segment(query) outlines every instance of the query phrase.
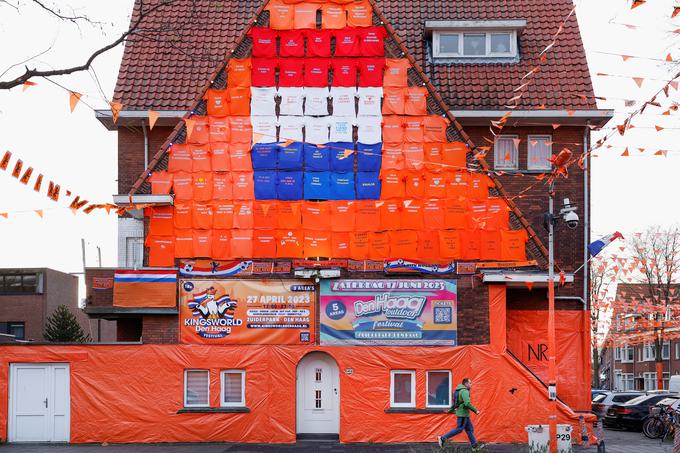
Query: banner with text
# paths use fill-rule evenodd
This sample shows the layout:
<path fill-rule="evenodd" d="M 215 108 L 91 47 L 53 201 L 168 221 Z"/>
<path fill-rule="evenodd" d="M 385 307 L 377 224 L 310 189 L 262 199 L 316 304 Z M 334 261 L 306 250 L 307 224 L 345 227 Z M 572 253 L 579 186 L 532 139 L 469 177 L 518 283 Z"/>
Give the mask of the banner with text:
<path fill-rule="evenodd" d="M 180 337 L 182 343 L 223 344 L 313 344 L 315 336 L 315 286 L 304 280 L 180 280 Z"/>
<path fill-rule="evenodd" d="M 321 345 L 442 345 L 453 346 L 457 344 L 457 289 L 455 281 L 422 279 L 404 280 L 341 280 L 325 280 L 321 282 L 320 297 Z"/>

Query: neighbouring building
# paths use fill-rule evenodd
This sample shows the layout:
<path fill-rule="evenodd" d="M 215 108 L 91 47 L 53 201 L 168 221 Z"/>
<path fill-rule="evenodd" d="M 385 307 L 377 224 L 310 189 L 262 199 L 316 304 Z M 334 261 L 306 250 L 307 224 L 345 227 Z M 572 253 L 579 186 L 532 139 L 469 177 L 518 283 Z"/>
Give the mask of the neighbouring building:
<path fill-rule="evenodd" d="M 633 344 L 625 344 L 623 337 L 632 332 L 651 327 L 640 327 L 653 319 L 649 312 L 650 304 L 644 301 L 648 290 L 645 284 L 618 283 L 615 309 L 612 315 L 611 326 L 602 353 L 600 375 L 603 379 L 602 387 L 614 390 L 657 390 L 656 351 L 653 342 L 644 342 Z M 665 331 L 669 338 L 662 344 L 663 378 L 663 389 L 668 389 L 670 376 L 680 374 L 680 339 L 675 338 L 677 329 L 675 318 L 678 307 L 676 302 L 668 311 L 663 320 L 671 326 Z M 673 291 L 680 291 L 680 285 L 673 285 Z"/>
<path fill-rule="evenodd" d="M 553 170 L 548 159 L 568 147 L 577 157 L 589 149 L 591 128 L 606 124 L 612 112 L 597 109 L 572 2 L 561 0 L 535 5 L 522 1 L 375 1 L 303 3 L 198 0 L 174 2 L 141 19 L 144 29 L 155 30 L 153 39 L 139 33 L 125 46 L 114 97 L 121 111 L 97 111 L 97 118 L 118 136 L 118 191 L 113 200 L 128 211 L 118 219 L 119 266 L 114 269 L 86 269 L 88 315 L 117 321 L 117 340 L 142 344 L 56 348 L 1 347 L 5 377 L 41 362 L 56 376 L 71 373 L 70 424 L 55 437 L 29 438 L 19 434 L 26 422 L 10 409 L 7 416 L 9 440 L 69 440 L 73 442 L 158 442 L 213 441 L 290 443 L 309 436 L 333 437 L 343 442 L 432 442 L 450 426 L 451 390 L 466 376 L 476 381 L 473 399 L 484 414 L 474 422 L 480 440 L 492 442 L 527 442 L 526 425 L 548 423 L 547 360 L 547 235 L 542 223 L 549 204 L 545 175 Z M 578 428 L 581 415 L 590 423 L 590 339 L 586 247 L 589 241 L 589 153 L 555 182 L 555 197 L 577 206 L 582 222 L 575 230 L 557 225 L 555 250 L 560 283 L 557 288 L 557 421 Z M 133 25 L 150 3 L 137 1 L 132 18 Z M 540 54 L 561 31 L 544 59 Z"/>

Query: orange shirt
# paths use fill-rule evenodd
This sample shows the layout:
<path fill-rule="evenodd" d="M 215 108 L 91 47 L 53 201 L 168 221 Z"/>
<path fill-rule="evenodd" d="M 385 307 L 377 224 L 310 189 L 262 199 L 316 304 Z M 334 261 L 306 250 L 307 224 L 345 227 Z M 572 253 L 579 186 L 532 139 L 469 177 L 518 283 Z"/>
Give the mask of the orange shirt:
<path fill-rule="evenodd" d="M 423 143 L 424 155 L 425 167 L 428 171 L 433 172 L 440 172 L 444 169 L 441 164 L 442 160 L 442 148 L 441 143 L 433 142 Z"/>
<path fill-rule="evenodd" d="M 405 196 L 409 198 L 421 198 L 425 196 L 425 179 L 423 173 L 418 171 L 408 171 L 410 172 L 405 172 L 406 176 L 405 181 Z"/>
<path fill-rule="evenodd" d="M 212 176 L 213 178 L 213 188 L 212 197 L 215 199 L 232 199 L 233 197 L 232 177 L 230 173 L 224 172 L 213 172 Z"/>
<path fill-rule="evenodd" d="M 229 116 L 230 138 L 230 143 L 245 143 L 250 144 L 252 139 L 252 128 L 251 121 L 249 116 Z"/>
<path fill-rule="evenodd" d="M 407 115 L 416 115 L 418 116 L 427 115 L 427 101 L 428 91 L 426 87 L 408 87 L 406 90 L 404 109 L 404 113 Z"/>
<path fill-rule="evenodd" d="M 402 198 L 405 196 L 405 181 L 406 175 L 403 170 L 392 170 L 388 169 L 380 171 L 381 187 L 381 199 Z"/>
<path fill-rule="evenodd" d="M 212 258 L 212 230 L 193 230 L 193 257 Z"/>
<path fill-rule="evenodd" d="M 194 202 L 192 209 L 192 227 L 195 229 L 211 229 L 213 226 L 213 217 L 212 206 L 210 203 L 206 203 Z"/>
<path fill-rule="evenodd" d="M 283 30 L 292 29 L 294 28 L 294 24 L 295 10 L 294 5 L 286 4 L 279 0 L 271 0 L 264 9 L 270 12 L 269 26 L 273 29 Z"/>
<path fill-rule="evenodd" d="M 287 230 L 276 230 L 277 245 L 276 254 L 276 258 L 304 258 L 304 235 L 303 230 L 297 229 L 293 229 Z"/>
<path fill-rule="evenodd" d="M 346 5 L 347 17 L 347 27 L 367 27 L 372 26 L 372 9 L 368 1 L 363 1 L 350 3 Z"/>
<path fill-rule="evenodd" d="M 327 231 L 305 230 L 304 233 L 304 255 L 306 258 L 327 257 L 332 257 L 332 252 L 331 233 Z"/>
<path fill-rule="evenodd" d="M 231 171 L 229 148 L 229 143 L 219 142 L 221 143 L 211 143 L 210 148 L 211 166 L 214 171 Z"/>
<path fill-rule="evenodd" d="M 333 232 L 331 240 L 332 248 L 332 258 L 350 258 L 350 232 Z"/>
<path fill-rule="evenodd" d="M 423 118 L 418 116 L 410 116 L 412 117 L 404 116 L 404 128 L 405 126 L 404 141 L 406 142 L 417 143 L 422 146 L 423 138 Z"/>
<path fill-rule="evenodd" d="M 424 163 L 424 152 L 423 148 L 422 143 L 404 143 L 402 148 L 404 157 L 405 167 L 406 170 L 422 170 Z"/>
<path fill-rule="evenodd" d="M 228 87 L 227 92 L 229 103 L 230 113 L 232 116 L 237 115 L 250 115 L 250 98 L 251 94 L 250 87 L 243 87 L 238 86 L 234 87 Z"/>
<path fill-rule="evenodd" d="M 329 201 L 331 214 L 331 231 L 336 232 L 347 232 L 355 230 L 355 207 L 356 203 L 352 201 L 334 201 L 330 202 Z"/>
<path fill-rule="evenodd" d="M 402 205 L 401 220 L 401 229 L 417 230 L 421 230 L 424 228 L 423 209 L 423 201 L 419 199 L 413 199 L 409 200 L 404 200 Z"/>
<path fill-rule="evenodd" d="M 501 242 L 500 231 L 485 230 L 481 230 L 481 260 L 494 261 L 502 259 L 501 252 Z"/>
<path fill-rule="evenodd" d="M 204 144 L 209 143 L 210 139 L 209 128 L 209 121 L 207 116 L 193 116 L 189 119 L 193 120 L 193 128 L 190 135 L 189 135 L 187 130 L 188 137 L 187 135 L 186 143 L 197 144 Z"/>
<path fill-rule="evenodd" d="M 370 232 L 369 235 L 369 260 L 384 260 L 390 258 L 390 240 L 388 232 Z"/>
<path fill-rule="evenodd" d="M 486 202 L 484 201 L 468 200 L 468 228 L 485 228 L 488 220 L 487 213 L 487 209 Z"/>
<path fill-rule="evenodd" d="M 278 213 L 278 201 L 255 201 L 253 207 L 254 229 L 274 229 L 277 227 Z"/>
<path fill-rule="evenodd" d="M 468 193 L 469 177 L 469 173 L 466 171 L 454 171 L 450 173 L 451 177 L 448 179 L 447 190 L 447 198 L 457 198 L 462 197 L 467 198 Z"/>
<path fill-rule="evenodd" d="M 398 115 L 403 115 L 405 110 L 405 102 L 406 88 L 400 87 L 383 87 L 383 99 L 382 114 L 385 115 L 393 114 Z"/>
<path fill-rule="evenodd" d="M 174 216 L 173 214 L 174 210 L 172 206 L 168 206 L 166 207 L 158 207 L 148 208 L 145 213 L 149 218 L 149 234 L 153 236 L 172 236 L 174 233 Z"/>
<path fill-rule="evenodd" d="M 364 260 L 369 259 L 369 237 L 370 233 L 366 232 L 350 232 L 349 235 L 350 246 L 349 257 L 354 260 Z"/>
<path fill-rule="evenodd" d="M 212 241 L 212 245 L 211 258 L 217 260 L 228 260 L 232 258 L 231 251 L 231 232 L 228 230 L 221 229 L 223 230 L 213 230 Z"/>
<path fill-rule="evenodd" d="M 185 144 L 173 144 L 168 151 L 168 171 L 173 173 L 181 171 L 188 172 L 192 172 L 192 161 L 189 147 Z"/>
<path fill-rule="evenodd" d="M 408 87 L 408 70 L 411 66 L 407 58 L 400 58 L 398 59 L 386 59 L 386 66 L 384 74 L 383 83 L 384 87 Z"/>
<path fill-rule="evenodd" d="M 232 143 L 229 147 L 230 165 L 232 171 L 253 171 L 252 165 L 251 154 L 250 155 L 251 147 L 249 143 Z"/>
<path fill-rule="evenodd" d="M 302 221 L 301 202 L 290 202 L 280 202 L 278 208 L 278 229 L 302 229 Z"/>
<path fill-rule="evenodd" d="M 528 237 L 526 230 L 522 229 L 520 230 L 500 230 L 501 242 L 501 260 L 506 261 L 526 261 L 526 244 Z"/>
<path fill-rule="evenodd" d="M 320 6 L 316 4 L 303 2 L 294 5 L 294 29 L 316 29 L 316 13 Z"/>
<path fill-rule="evenodd" d="M 275 258 L 277 253 L 277 243 L 276 232 L 273 230 L 253 230 L 253 258 Z"/>
<path fill-rule="evenodd" d="M 192 172 L 197 172 L 206 171 L 208 172 L 212 170 L 210 154 L 210 149 L 209 145 L 206 144 L 202 145 L 188 145 L 191 154 L 192 164 Z"/>
<path fill-rule="evenodd" d="M 233 194 L 233 198 L 239 200 L 252 200 L 254 197 L 254 187 L 253 176 L 252 172 L 235 172 L 232 174 Z"/>
<path fill-rule="evenodd" d="M 231 58 L 227 66 L 226 71 L 228 75 L 228 87 L 244 86 L 248 87 L 251 86 L 251 59 L 247 58 L 241 59 Z"/>
<path fill-rule="evenodd" d="M 356 231 L 374 231 L 380 223 L 380 210 L 377 204 L 379 203 L 375 200 L 357 200 L 355 203 L 356 206 L 355 211 L 355 225 Z"/>
<path fill-rule="evenodd" d="M 378 203 L 380 210 L 380 230 L 397 230 L 401 228 L 401 200 L 382 200 Z"/>
<path fill-rule="evenodd" d="M 494 187 L 494 184 L 490 177 L 483 173 L 472 173 L 470 177 L 468 189 L 468 194 L 469 198 L 476 200 L 485 200 L 489 198 L 489 188 Z"/>
<path fill-rule="evenodd" d="M 191 200 L 193 197 L 193 179 L 191 173 L 183 172 L 176 172 L 173 176 L 173 192 L 175 195 L 175 200 Z"/>
<path fill-rule="evenodd" d="M 231 254 L 233 258 L 252 258 L 253 250 L 253 231 L 248 229 L 231 230 Z"/>
<path fill-rule="evenodd" d="M 462 259 L 461 238 L 461 233 L 456 230 L 441 230 L 438 232 L 439 236 L 440 257 L 447 259 Z"/>
<path fill-rule="evenodd" d="M 424 201 L 423 208 L 424 229 L 433 230 L 445 229 L 445 201 L 443 200 L 430 199 Z"/>
<path fill-rule="evenodd" d="M 439 250 L 439 235 L 432 232 L 423 231 L 418 233 L 418 258 L 428 263 L 436 263 L 441 261 Z"/>
<path fill-rule="evenodd" d="M 148 265 L 151 267 L 169 267 L 174 266 L 174 236 L 147 236 L 145 244 L 149 249 Z"/>
<path fill-rule="evenodd" d="M 417 250 L 418 248 L 418 234 L 416 231 L 404 230 L 400 230 L 396 231 L 391 231 L 388 233 L 390 241 L 390 258 L 411 260 L 417 258 L 418 254 Z"/>
<path fill-rule="evenodd" d="M 198 172 L 193 174 L 193 200 L 203 201 L 210 200 L 212 197 L 213 182 L 212 181 L 212 172 Z"/>
<path fill-rule="evenodd" d="M 321 6 L 322 16 L 322 29 L 343 29 L 346 25 L 346 12 L 343 6 L 331 3 L 325 3 Z"/>
<path fill-rule="evenodd" d="M 233 226 L 234 213 L 235 205 L 233 201 L 229 200 L 217 200 L 212 202 L 213 222 L 213 227 L 217 229 L 231 229 Z"/>
<path fill-rule="evenodd" d="M 388 115 L 382 117 L 382 137 L 383 143 L 400 143 L 404 141 L 404 132 L 405 124 L 403 116 L 393 115 Z"/>
<path fill-rule="evenodd" d="M 230 138 L 229 129 L 229 117 L 217 117 L 209 116 L 209 140 L 211 144 L 218 142 L 228 142 Z"/>
<path fill-rule="evenodd" d="M 509 207 L 503 198 L 492 197 L 487 200 L 487 218 L 486 229 L 509 229 Z"/>
<path fill-rule="evenodd" d="M 462 142 L 448 142 L 442 144 L 442 163 L 446 165 L 448 170 L 463 169 L 467 168 L 467 157 L 468 147 Z"/>
<path fill-rule="evenodd" d="M 381 170 L 404 170 L 403 144 L 401 142 L 393 143 L 383 142 Z"/>
<path fill-rule="evenodd" d="M 466 230 L 462 232 L 461 243 L 462 241 L 462 251 L 463 259 L 470 260 L 477 260 L 481 259 L 482 252 L 481 249 L 481 230 L 477 229 L 470 230 Z"/>
<path fill-rule="evenodd" d="M 174 228 L 179 229 L 188 229 L 192 228 L 193 224 L 193 203 L 189 201 L 190 202 L 178 202 L 174 204 Z"/>
<path fill-rule="evenodd" d="M 302 222 L 305 230 L 321 230 L 325 231 L 330 230 L 330 216 L 329 205 L 325 202 L 304 202 L 301 207 L 302 218 Z"/>
<path fill-rule="evenodd" d="M 444 117 L 436 115 L 430 115 L 423 117 L 423 122 L 424 140 L 430 142 L 447 142 L 447 136 L 446 132 L 449 124 L 450 123 L 448 119 Z"/>
<path fill-rule="evenodd" d="M 175 229 L 174 236 L 175 243 L 175 247 L 174 254 L 176 258 L 193 258 L 193 230 L 189 229 Z"/>
<path fill-rule="evenodd" d="M 171 190 L 172 186 L 172 181 L 173 177 L 172 173 L 167 172 L 163 171 L 154 171 L 148 178 L 151 184 L 151 194 L 169 194 Z"/>
<path fill-rule="evenodd" d="M 467 199 L 462 197 L 458 198 L 453 198 L 445 200 L 445 229 L 463 229 L 467 228 L 467 220 L 468 216 L 467 211 L 468 203 Z"/>
<path fill-rule="evenodd" d="M 235 203 L 234 207 L 233 228 L 240 229 L 252 229 L 254 224 L 253 211 L 253 205 L 252 201 L 240 201 Z"/>
<path fill-rule="evenodd" d="M 225 116 L 230 114 L 228 101 L 227 94 L 226 90 L 208 89 L 205 94 L 203 99 L 207 101 L 207 111 L 208 115 L 213 116 Z"/>
<path fill-rule="evenodd" d="M 446 198 L 447 173 L 440 173 L 424 172 L 425 179 L 425 183 L 426 187 L 425 192 L 426 196 L 432 198 Z"/>

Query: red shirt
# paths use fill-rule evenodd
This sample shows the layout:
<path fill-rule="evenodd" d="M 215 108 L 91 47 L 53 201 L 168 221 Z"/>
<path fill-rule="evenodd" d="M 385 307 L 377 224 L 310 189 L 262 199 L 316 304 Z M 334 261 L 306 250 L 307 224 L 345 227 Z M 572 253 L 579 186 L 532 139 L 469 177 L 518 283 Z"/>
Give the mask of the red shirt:
<path fill-rule="evenodd" d="M 267 58 L 276 56 L 276 43 L 277 31 L 271 29 L 266 27 L 252 27 L 248 34 L 252 39 L 252 57 L 262 57 Z"/>
<path fill-rule="evenodd" d="M 280 43 L 279 46 L 279 57 L 304 57 L 305 54 L 304 39 L 305 34 L 303 30 L 288 30 L 279 32 Z"/>
<path fill-rule="evenodd" d="M 373 26 L 360 29 L 359 34 L 361 56 L 384 56 L 384 39 L 388 34 L 383 26 Z"/>
<path fill-rule="evenodd" d="M 269 86 L 271 87 L 276 86 L 276 68 L 279 62 L 275 59 L 265 58 L 252 58 L 252 69 L 251 80 L 252 86 Z"/>
<path fill-rule="evenodd" d="M 279 60 L 279 87 L 299 87 L 303 86 L 303 77 L 304 59 L 298 58 L 285 58 Z"/>
<path fill-rule="evenodd" d="M 385 65 L 385 58 L 362 58 L 358 60 L 359 80 L 359 87 L 382 87 L 383 79 L 383 69 Z"/>
<path fill-rule="evenodd" d="M 304 65 L 304 86 L 309 87 L 328 87 L 328 71 L 330 64 L 330 59 L 320 58 L 306 58 Z"/>
<path fill-rule="evenodd" d="M 307 39 L 307 57 L 331 57 L 331 52 L 330 48 L 331 40 L 331 30 L 322 30 L 308 29 L 303 31 Z"/>
<path fill-rule="evenodd" d="M 332 86 L 339 87 L 356 87 L 357 63 L 356 59 L 346 58 L 338 58 L 332 60 L 331 65 L 333 72 Z"/>
<path fill-rule="evenodd" d="M 333 30 L 332 33 L 336 40 L 336 44 L 334 56 L 339 57 L 356 56 L 360 55 L 358 28 L 344 28 L 343 29 Z"/>

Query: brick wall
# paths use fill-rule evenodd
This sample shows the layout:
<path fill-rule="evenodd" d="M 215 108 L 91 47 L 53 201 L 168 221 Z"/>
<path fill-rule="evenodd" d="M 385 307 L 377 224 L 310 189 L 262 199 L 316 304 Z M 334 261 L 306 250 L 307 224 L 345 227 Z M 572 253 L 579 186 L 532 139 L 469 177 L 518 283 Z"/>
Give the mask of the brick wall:
<path fill-rule="evenodd" d="M 179 333 L 178 316 L 160 315 L 144 315 L 142 322 L 142 341 L 145 343 L 161 343 L 165 344 L 170 343 L 179 343 Z"/>
<path fill-rule="evenodd" d="M 489 343 L 489 303 L 488 286 L 480 282 L 480 280 L 473 277 L 465 277 L 458 280 L 457 292 L 458 308 L 457 318 L 458 330 L 458 343 L 461 345 L 476 345 Z"/>
<path fill-rule="evenodd" d="M 116 333 L 117 341 L 122 342 L 138 342 L 142 336 L 142 319 L 141 318 L 121 318 L 117 320 L 117 331 Z"/>
<path fill-rule="evenodd" d="M 113 288 L 107 289 L 96 290 L 92 288 L 92 278 L 109 278 L 113 279 L 115 270 L 111 268 L 85 268 L 86 294 L 86 302 L 87 306 L 104 306 L 111 307 L 113 304 Z"/>
<path fill-rule="evenodd" d="M 145 169 L 144 164 L 144 136 L 140 127 L 133 127 L 129 128 L 118 128 L 118 194 L 124 194 L 128 193 L 130 188 Z M 172 127 L 166 127 L 156 126 L 153 130 L 148 131 L 149 137 L 149 160 L 151 160 L 172 131 Z"/>

